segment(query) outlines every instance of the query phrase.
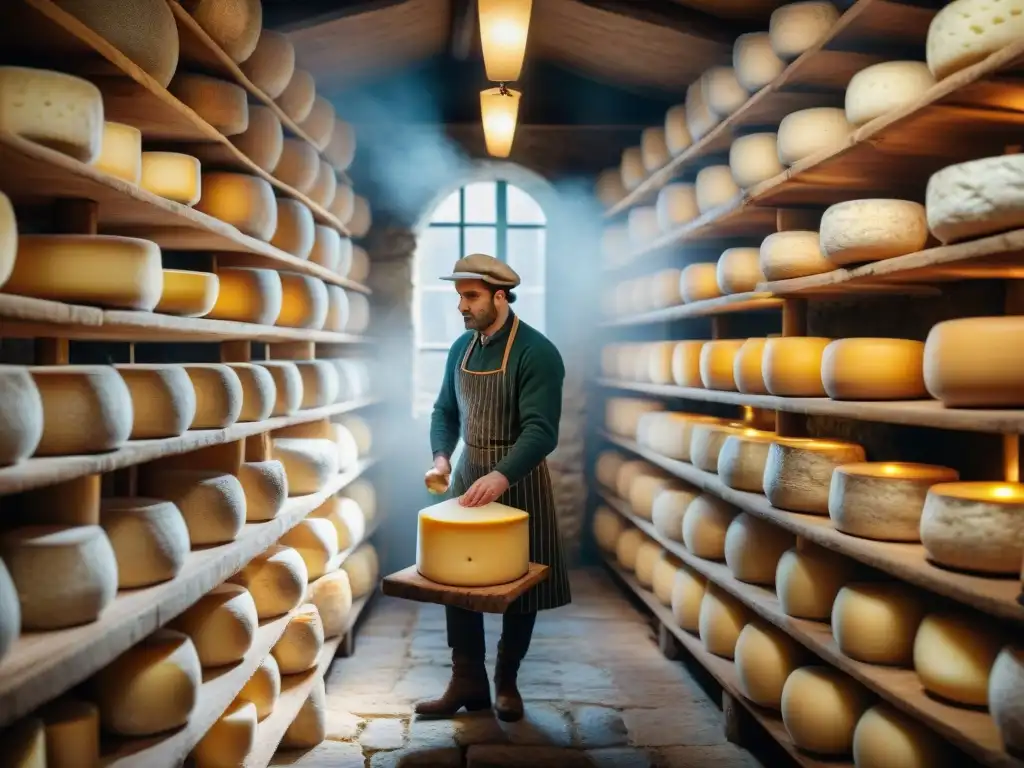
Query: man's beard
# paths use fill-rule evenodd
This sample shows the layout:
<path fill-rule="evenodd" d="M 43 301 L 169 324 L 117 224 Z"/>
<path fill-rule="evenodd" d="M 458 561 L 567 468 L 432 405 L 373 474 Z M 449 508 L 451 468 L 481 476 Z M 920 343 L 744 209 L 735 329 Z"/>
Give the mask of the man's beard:
<path fill-rule="evenodd" d="M 497 320 L 498 314 L 497 309 L 492 300 L 490 306 L 481 311 L 479 314 L 463 313 L 464 323 L 466 329 L 481 332 L 490 327 Z"/>

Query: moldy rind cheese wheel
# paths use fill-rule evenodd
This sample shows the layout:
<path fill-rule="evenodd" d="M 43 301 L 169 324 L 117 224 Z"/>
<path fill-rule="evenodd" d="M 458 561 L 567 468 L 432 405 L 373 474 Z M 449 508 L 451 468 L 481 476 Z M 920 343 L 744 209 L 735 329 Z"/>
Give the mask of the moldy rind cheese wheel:
<path fill-rule="evenodd" d="M 319 492 L 339 473 L 339 457 L 336 445 L 331 440 L 277 438 L 272 441 L 272 456 L 283 463 L 285 468 L 290 496 L 304 495 Z"/>
<path fill-rule="evenodd" d="M 1003 408 L 1024 406 L 1024 369 L 1008 360 L 1004 351 L 1016 348 L 1024 334 L 1024 317 L 1016 316 L 963 318 L 941 322 L 932 328 L 926 340 L 924 354 L 924 379 L 928 392 L 948 407 L 974 407 Z"/>
<path fill-rule="evenodd" d="M 1024 172 L 1024 155 L 1006 154 L 950 165 L 936 172 L 929 179 L 926 191 L 926 209 L 929 228 L 938 240 L 945 244 L 987 236 L 1024 226 L 1024 195 L 1020 190 L 1019 180 Z"/>
<path fill-rule="evenodd" d="M 332 560 L 339 553 L 339 541 L 337 532 L 332 522 L 325 518 L 308 517 L 284 534 L 280 540 L 281 545 L 292 547 L 299 553 L 306 565 L 309 581 L 315 581 L 326 573 Z M 290 674 L 283 669 L 284 674 Z"/>
<path fill-rule="evenodd" d="M 819 241 L 821 252 L 828 261 L 841 266 L 887 259 L 923 250 L 928 240 L 928 226 L 925 207 L 916 202 L 896 199 L 862 199 L 838 203 L 829 207 L 822 216 L 819 229 Z"/>
<path fill-rule="evenodd" d="M 670 540 L 682 542 L 682 523 L 689 506 L 699 493 L 695 488 L 677 486 L 662 490 L 654 499 L 651 515 L 651 520 L 657 532 Z"/>
<path fill-rule="evenodd" d="M 844 464 L 865 462 L 864 449 L 859 445 L 844 441 L 791 438 L 780 438 L 771 444 L 765 468 L 764 483 L 764 492 L 772 506 L 789 511 L 828 515 L 828 505 L 832 474 L 835 468 Z"/>
<path fill-rule="evenodd" d="M 874 400 L 909 400 L 927 397 L 923 372 L 924 344 L 916 340 L 880 338 L 848 338 L 834 341 L 824 348 L 821 360 L 822 384 L 830 399 L 863 401 Z"/>
<path fill-rule="evenodd" d="M 35 456 L 52 456 L 100 453 L 116 449 L 129 439 L 133 423 L 133 410 L 130 392 L 123 379 L 112 366 L 64 366 L 33 366 L 29 370 L 41 398 L 43 410 L 43 433 L 35 452 Z"/>
<path fill-rule="evenodd" d="M 295 47 L 284 33 L 264 28 L 252 53 L 241 65 L 242 71 L 249 80 L 272 99 L 278 98 L 287 86 L 295 70 Z"/>
<path fill-rule="evenodd" d="M 731 435 L 772 436 L 774 433 L 748 428 L 736 423 L 724 423 L 720 420 L 708 420 L 710 421 L 695 424 L 692 429 L 690 456 L 691 463 L 696 467 L 706 472 L 716 472 L 721 450 L 727 438 Z"/>
<path fill-rule="evenodd" d="M 43 434 L 44 422 L 43 401 L 28 368 L 0 365 L 0 389 L 4 393 L 0 401 L 0 422 L 6 426 L 0 433 L 0 466 L 15 464 L 31 456 L 35 451 Z"/>
<path fill-rule="evenodd" d="M 1008 751 L 1021 752 L 1024 748 L 1024 703 L 1020 694 L 1024 681 L 1024 649 L 1019 644 L 1015 646 L 1009 645 L 1002 649 L 991 670 L 988 695 L 990 711 Z"/>
<path fill-rule="evenodd" d="M 182 366 L 159 364 L 152 365 L 131 364 L 114 366 L 128 388 L 132 402 L 133 423 L 130 438 L 134 440 L 157 439 L 179 436 L 189 429 L 195 417 L 197 405 L 196 391 L 188 374 Z"/>

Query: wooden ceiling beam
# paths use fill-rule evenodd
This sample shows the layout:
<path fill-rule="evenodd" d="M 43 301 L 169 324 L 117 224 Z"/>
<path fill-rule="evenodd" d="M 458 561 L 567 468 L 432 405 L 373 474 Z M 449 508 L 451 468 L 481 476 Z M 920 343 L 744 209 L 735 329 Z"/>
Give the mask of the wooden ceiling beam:
<path fill-rule="evenodd" d="M 464 61 L 470 58 L 474 49 L 475 38 L 478 33 L 478 25 L 477 4 L 476 0 L 452 0 L 451 18 L 452 24 L 449 48 L 452 56 L 459 61 Z"/>
<path fill-rule="evenodd" d="M 668 28 L 717 42 L 732 44 L 737 36 L 744 33 L 758 30 L 757 24 L 725 20 L 701 11 L 666 0 L 577 0 L 584 5 L 640 21 Z"/>

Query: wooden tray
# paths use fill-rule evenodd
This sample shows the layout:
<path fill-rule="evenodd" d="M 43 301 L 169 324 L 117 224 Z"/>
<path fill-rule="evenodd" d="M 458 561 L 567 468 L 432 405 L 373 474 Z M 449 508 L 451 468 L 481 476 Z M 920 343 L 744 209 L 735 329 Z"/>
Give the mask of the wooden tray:
<path fill-rule="evenodd" d="M 445 586 L 429 580 L 420 575 L 415 564 L 383 578 L 382 592 L 386 595 L 415 601 L 448 605 L 485 613 L 504 613 L 514 600 L 548 576 L 549 566 L 530 562 L 527 574 L 518 580 L 497 586 L 476 588 Z"/>

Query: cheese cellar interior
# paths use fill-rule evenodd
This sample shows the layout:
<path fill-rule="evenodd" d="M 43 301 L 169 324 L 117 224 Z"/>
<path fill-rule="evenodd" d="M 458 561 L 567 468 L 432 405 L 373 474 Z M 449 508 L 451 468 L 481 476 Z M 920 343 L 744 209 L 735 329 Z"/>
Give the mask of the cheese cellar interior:
<path fill-rule="evenodd" d="M 18 768 L 340 766 L 599 767 L 1024 768 L 1024 500 L 1019 437 L 1024 428 L 1024 0 L 5 0 L 0 3 L 0 766 Z"/>

